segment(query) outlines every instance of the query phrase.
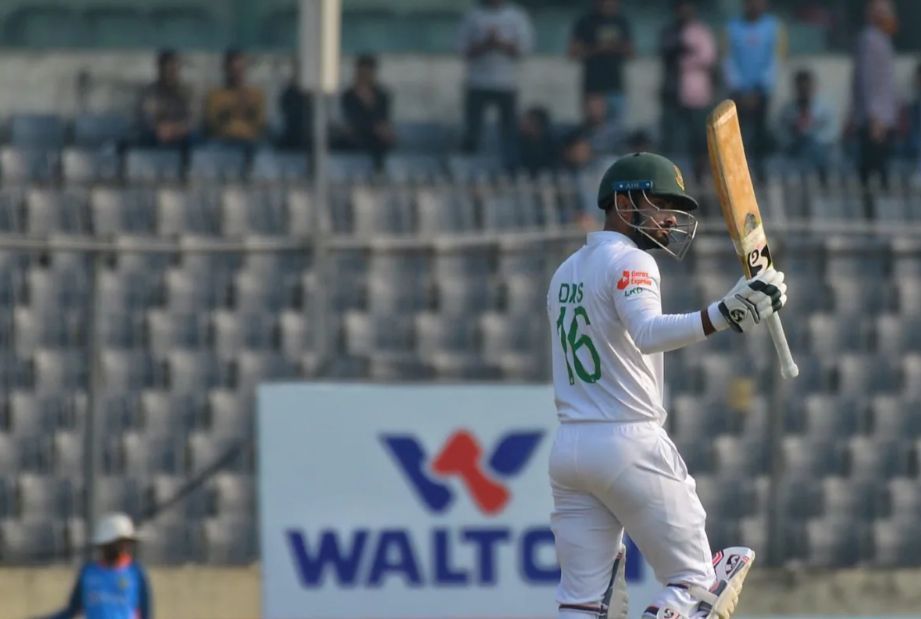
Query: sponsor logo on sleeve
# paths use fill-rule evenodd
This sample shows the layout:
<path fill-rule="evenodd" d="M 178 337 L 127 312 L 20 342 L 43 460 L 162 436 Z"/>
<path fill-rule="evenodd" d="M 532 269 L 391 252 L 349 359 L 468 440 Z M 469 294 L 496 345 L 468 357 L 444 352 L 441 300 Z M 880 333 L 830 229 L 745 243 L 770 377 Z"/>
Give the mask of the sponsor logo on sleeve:
<path fill-rule="evenodd" d="M 632 296 L 643 291 L 651 291 L 653 287 L 654 283 L 648 272 L 644 271 L 632 271 L 624 270 L 621 277 L 616 284 L 617 290 L 625 290 L 625 296 Z"/>

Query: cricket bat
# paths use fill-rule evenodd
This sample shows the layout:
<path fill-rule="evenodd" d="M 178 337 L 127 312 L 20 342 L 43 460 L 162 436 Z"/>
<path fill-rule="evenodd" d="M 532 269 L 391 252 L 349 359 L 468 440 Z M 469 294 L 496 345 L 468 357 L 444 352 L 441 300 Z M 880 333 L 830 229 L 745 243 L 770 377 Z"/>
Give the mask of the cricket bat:
<path fill-rule="evenodd" d="M 722 213 L 736 252 L 740 259 L 745 276 L 749 279 L 773 264 L 752 182 L 743 144 L 736 106 L 732 100 L 724 100 L 711 113 L 707 122 L 707 141 L 712 173 L 718 192 Z M 767 319 L 767 326 L 780 362 L 781 373 L 784 378 L 796 377 L 799 371 L 789 348 L 779 315 L 775 313 Z"/>

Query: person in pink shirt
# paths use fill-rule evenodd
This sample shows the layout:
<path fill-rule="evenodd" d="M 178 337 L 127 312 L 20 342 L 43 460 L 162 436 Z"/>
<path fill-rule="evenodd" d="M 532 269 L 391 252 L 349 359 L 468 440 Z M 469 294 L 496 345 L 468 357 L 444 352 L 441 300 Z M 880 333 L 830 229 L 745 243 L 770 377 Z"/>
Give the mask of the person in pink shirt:
<path fill-rule="evenodd" d="M 697 18 L 695 4 L 690 0 L 677 0 L 674 4 L 674 19 L 662 31 L 660 41 L 660 52 L 664 66 L 661 93 L 663 150 L 674 155 L 691 157 L 695 176 L 699 177 L 703 172 L 707 160 L 705 120 L 714 98 L 714 71 L 718 58 L 717 45 L 711 29 Z"/>

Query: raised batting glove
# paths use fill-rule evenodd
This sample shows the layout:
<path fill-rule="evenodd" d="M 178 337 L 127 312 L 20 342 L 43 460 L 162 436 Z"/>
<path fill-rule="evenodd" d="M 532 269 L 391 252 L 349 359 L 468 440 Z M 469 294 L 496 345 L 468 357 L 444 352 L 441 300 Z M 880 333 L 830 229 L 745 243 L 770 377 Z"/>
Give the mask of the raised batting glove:
<path fill-rule="evenodd" d="M 728 327 L 739 333 L 748 331 L 782 308 L 787 300 L 784 273 L 771 268 L 748 280 L 742 278 L 722 300 L 711 305 L 708 309 L 710 319 L 716 329 L 721 330 Z"/>

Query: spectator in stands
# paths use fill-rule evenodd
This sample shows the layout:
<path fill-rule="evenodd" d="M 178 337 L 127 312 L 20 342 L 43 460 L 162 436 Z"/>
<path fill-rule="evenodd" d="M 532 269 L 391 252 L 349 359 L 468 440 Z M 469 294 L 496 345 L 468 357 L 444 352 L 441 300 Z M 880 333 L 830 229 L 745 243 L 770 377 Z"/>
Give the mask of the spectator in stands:
<path fill-rule="evenodd" d="M 84 564 L 80 571 L 66 608 L 47 619 L 70 619 L 82 614 L 88 619 L 108 619 L 115 618 L 148 619 L 152 617 L 148 581 L 144 568 L 132 558 L 132 546 L 136 539 L 133 523 L 127 515 L 120 513 L 104 515 L 97 523 L 91 540 L 99 552 L 98 562 Z"/>
<path fill-rule="evenodd" d="M 871 178 L 878 177 L 883 187 L 888 185 L 887 167 L 898 116 L 898 103 L 895 82 L 895 58 L 892 38 L 897 26 L 895 11 L 889 0 L 871 0 L 866 7 L 866 24 L 859 36 L 855 47 L 851 116 L 849 128 L 856 131 L 858 143 L 858 170 L 861 181 L 865 186 Z"/>
<path fill-rule="evenodd" d="M 299 70 L 296 62 L 291 78 L 279 98 L 278 102 L 282 123 L 282 129 L 279 138 L 279 147 L 283 149 L 303 150 L 311 147 L 313 132 L 313 98 L 312 93 L 305 91 L 299 84 Z"/>
<path fill-rule="evenodd" d="M 459 29 L 458 37 L 459 49 L 466 61 L 466 82 L 464 104 L 464 130 L 463 147 L 466 152 L 474 152 L 478 149 L 484 116 L 489 105 L 498 108 L 501 156 L 506 167 L 514 167 L 517 161 L 516 124 L 519 60 L 531 51 L 533 44 L 533 29 L 530 19 L 523 9 L 504 0 L 483 0 L 465 15 Z"/>
<path fill-rule="evenodd" d="M 345 122 L 344 132 L 346 140 L 352 147 L 369 153 L 374 160 L 376 166 L 380 169 L 387 151 L 394 146 L 396 137 L 390 118 L 390 93 L 379 84 L 377 77 L 377 59 L 369 54 L 361 54 L 356 61 L 352 86 L 343 93 L 341 100 L 342 111 Z"/>
<path fill-rule="evenodd" d="M 564 141 L 563 160 L 566 165 L 573 169 L 580 169 L 593 162 L 600 156 L 616 154 L 619 149 L 624 145 L 624 136 L 621 127 L 611 120 L 607 113 L 606 98 L 598 94 L 586 95 L 583 106 L 584 121 L 577 129 L 568 135 Z"/>
<path fill-rule="evenodd" d="M 914 74 L 914 98 L 905 108 L 904 114 L 905 136 L 905 145 L 904 152 L 907 157 L 917 160 L 921 155 L 921 62 L 916 67 Z"/>
<path fill-rule="evenodd" d="M 632 35 L 629 22 L 620 12 L 620 0 L 595 0 L 592 10 L 578 19 L 573 28 L 569 45 L 569 56 L 583 63 L 582 90 L 584 97 L 599 95 L 605 99 L 607 112 L 615 127 L 622 127 L 626 113 L 624 65 L 633 55 Z"/>
<path fill-rule="evenodd" d="M 768 126 L 768 112 L 770 101 L 775 89 L 779 63 L 786 50 L 786 36 L 781 22 L 767 11 L 767 0 L 745 0 L 743 15 L 730 21 L 726 30 L 726 46 L 724 64 L 725 79 L 731 97 L 737 104 L 748 156 L 757 175 L 763 176 L 763 161 L 770 149 L 771 141 Z"/>
<path fill-rule="evenodd" d="M 193 127 L 191 111 L 191 91 L 180 79 L 180 58 L 174 50 L 164 50 L 157 55 L 157 79 L 143 89 L 140 98 L 138 112 L 138 119 L 143 145 L 153 147 L 186 148 L 193 139 Z"/>
<path fill-rule="evenodd" d="M 714 36 L 710 28 L 697 18 L 695 4 L 690 0 L 677 0 L 674 4 L 674 20 L 663 29 L 660 39 L 660 52 L 664 67 L 661 93 L 662 101 L 662 125 L 663 147 L 665 152 L 691 156 L 695 175 L 700 178 L 706 166 L 707 156 L 705 121 L 714 96 L 714 71 L 717 61 L 717 48 Z"/>
<path fill-rule="evenodd" d="M 519 127 L 520 166 L 532 175 L 536 175 L 543 171 L 552 170 L 556 168 L 558 164 L 559 153 L 549 113 L 544 107 L 532 107 L 526 111 L 521 120 Z"/>
<path fill-rule="evenodd" d="M 778 133 L 783 153 L 794 160 L 799 167 L 816 171 L 824 184 L 826 176 L 830 152 L 836 133 L 836 126 L 832 110 L 827 104 L 815 95 L 815 78 L 811 71 L 802 69 L 795 73 L 793 80 L 794 99 L 783 106 L 780 113 Z"/>
<path fill-rule="evenodd" d="M 253 147 L 264 138 L 266 127 L 266 115 L 264 94 L 259 88 L 246 84 L 246 59 L 240 50 L 229 50 L 224 57 L 224 86 L 212 89 L 207 95 L 205 107 L 205 121 L 208 137 L 224 144 Z"/>

